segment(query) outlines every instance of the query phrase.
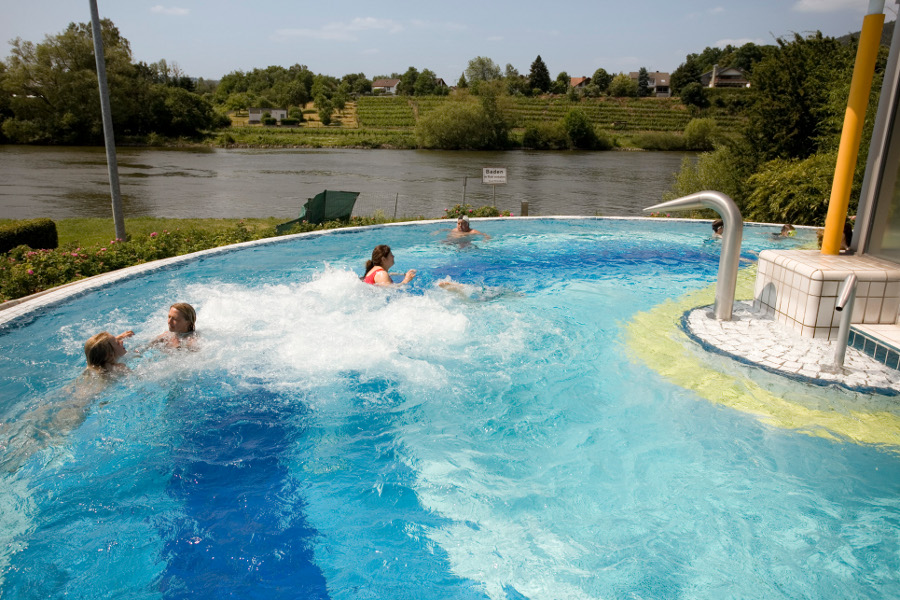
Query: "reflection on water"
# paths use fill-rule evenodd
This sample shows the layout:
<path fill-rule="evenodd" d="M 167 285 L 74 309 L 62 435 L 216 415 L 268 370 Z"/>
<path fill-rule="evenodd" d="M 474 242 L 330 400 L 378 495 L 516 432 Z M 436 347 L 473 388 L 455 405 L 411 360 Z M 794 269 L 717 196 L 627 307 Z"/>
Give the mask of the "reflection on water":
<path fill-rule="evenodd" d="M 118 153 L 120 183 L 127 216 L 188 217 L 296 217 L 304 201 L 325 189 L 359 191 L 356 213 L 370 215 L 379 209 L 389 216 L 440 217 L 445 209 L 464 200 L 475 206 L 492 204 L 518 215 L 522 201 L 528 201 L 531 215 L 578 215 L 637 216 L 644 207 L 659 202 L 672 183 L 686 153 L 644 152 L 457 152 L 402 150 L 304 149 L 252 150 L 119 148 Z M 109 184 L 103 148 L 73 148 L 0 146 L 4 177 L 0 184 L 0 218 L 69 217 L 110 217 Z M 480 184 L 482 167 L 507 167 L 508 184 L 494 187 Z"/>

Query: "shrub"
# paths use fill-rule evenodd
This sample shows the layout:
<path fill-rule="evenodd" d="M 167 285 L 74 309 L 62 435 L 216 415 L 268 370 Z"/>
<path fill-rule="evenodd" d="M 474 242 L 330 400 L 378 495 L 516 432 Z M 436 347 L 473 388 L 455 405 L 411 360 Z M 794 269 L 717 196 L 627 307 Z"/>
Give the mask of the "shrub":
<path fill-rule="evenodd" d="M 747 180 L 751 190 L 743 213 L 747 220 L 780 223 L 811 225 L 823 225 L 827 214 L 836 160 L 836 153 L 822 153 L 803 159 L 776 159 L 764 164 L 760 170 Z M 850 212 L 855 212 L 858 191 L 851 195 Z"/>
<path fill-rule="evenodd" d="M 663 200 L 670 200 L 705 190 L 714 190 L 728 195 L 740 206 L 746 193 L 744 182 L 744 170 L 741 164 L 740 158 L 732 148 L 723 146 L 718 148 L 713 152 L 702 153 L 696 161 L 689 157 L 683 159 L 681 169 L 676 175 L 675 183 L 672 190 L 663 195 Z"/>
<path fill-rule="evenodd" d="M 277 119 L 270 117 L 263 117 L 261 120 L 263 125 L 268 126 L 273 126 L 278 124 Z"/>
<path fill-rule="evenodd" d="M 535 125 L 530 125 L 526 127 L 523 137 L 523 147 L 533 149 L 565 149 L 567 146 L 567 136 L 562 121 L 554 122 L 540 122 Z"/>
<path fill-rule="evenodd" d="M 686 149 L 693 150 L 707 151 L 713 149 L 719 136 L 718 128 L 715 122 L 712 118 L 698 118 L 690 121 L 685 128 L 684 133 L 684 141 Z"/>
<path fill-rule="evenodd" d="M 462 216 L 477 217 L 486 217 L 511 216 L 510 211 L 501 211 L 493 206 L 483 206 L 479 208 L 474 208 L 468 204 L 457 204 L 449 209 L 445 209 L 445 213 L 442 218 L 453 219 L 457 219 Z"/>
<path fill-rule="evenodd" d="M 705 88 L 700 83 L 692 82 L 684 87 L 680 93 L 680 97 L 683 104 L 701 109 L 709 107 L 709 101 L 707 97 Z"/>
<path fill-rule="evenodd" d="M 8 251 L 20 245 L 24 245 L 34 249 L 50 249 L 58 247 L 58 236 L 55 222 L 45 218 L 18 222 L 0 227 L 0 253 Z"/>
<path fill-rule="evenodd" d="M 578 149 L 591 149 L 594 147 L 597 137 L 591 122 L 582 109 L 571 109 L 566 115 L 563 120 L 563 127 L 566 133 L 566 137 L 569 148 Z"/>
<path fill-rule="evenodd" d="M 646 132 L 641 134 L 635 135 L 632 139 L 632 143 L 638 147 L 647 150 L 674 151 L 685 150 L 685 141 L 683 136 L 675 133 L 655 132 Z"/>
<path fill-rule="evenodd" d="M 281 121 L 281 125 L 288 126 L 294 126 L 299 125 L 300 121 L 299 119 L 289 118 L 283 118 Z"/>

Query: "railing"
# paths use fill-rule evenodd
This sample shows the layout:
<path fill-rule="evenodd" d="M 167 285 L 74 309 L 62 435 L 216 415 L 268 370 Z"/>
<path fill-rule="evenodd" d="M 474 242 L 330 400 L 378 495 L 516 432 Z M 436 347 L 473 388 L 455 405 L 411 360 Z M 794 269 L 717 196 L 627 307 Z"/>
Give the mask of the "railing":
<path fill-rule="evenodd" d="M 852 273 L 845 279 L 836 301 L 835 310 L 841 313 L 841 317 L 834 355 L 833 371 L 840 371 L 843 367 L 848 343 L 854 303 L 856 295 L 858 277 Z"/>

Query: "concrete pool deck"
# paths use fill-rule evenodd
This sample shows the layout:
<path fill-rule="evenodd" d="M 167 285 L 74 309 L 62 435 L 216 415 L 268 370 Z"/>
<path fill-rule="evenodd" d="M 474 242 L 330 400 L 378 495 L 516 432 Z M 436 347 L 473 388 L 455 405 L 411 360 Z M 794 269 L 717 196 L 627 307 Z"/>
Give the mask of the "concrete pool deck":
<path fill-rule="evenodd" d="M 802 336 L 764 311 L 754 309 L 752 301 L 738 302 L 734 306 L 733 318 L 730 322 L 716 320 L 709 305 L 686 312 L 681 324 L 686 333 L 706 350 L 725 355 L 742 363 L 754 365 L 771 372 L 818 385 L 837 385 L 856 391 L 900 396 L 900 374 L 898 370 L 897 345 L 892 346 L 891 341 L 900 337 L 900 327 L 890 326 L 853 325 L 843 367 L 835 372 L 833 367 L 836 342 Z M 873 356 L 863 351 L 866 343 L 878 342 L 884 349 Z"/>

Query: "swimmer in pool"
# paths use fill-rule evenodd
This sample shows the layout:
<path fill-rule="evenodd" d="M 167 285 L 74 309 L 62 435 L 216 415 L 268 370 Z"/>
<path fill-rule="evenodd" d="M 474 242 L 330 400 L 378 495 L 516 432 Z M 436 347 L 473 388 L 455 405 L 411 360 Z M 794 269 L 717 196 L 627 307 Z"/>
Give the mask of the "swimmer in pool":
<path fill-rule="evenodd" d="M 103 391 L 115 379 L 129 372 L 129 368 L 118 360 L 127 353 L 123 341 L 134 335 L 133 331 L 127 331 L 117 336 L 104 332 L 94 335 L 85 342 L 84 349 L 87 367 L 75 381 L 59 391 L 42 400 L 41 405 L 8 423 L 0 424 L 0 470 L 12 472 L 19 468 L 31 455 L 57 442 L 66 434 L 81 425 L 87 417 L 88 410 L 94 398 Z"/>
<path fill-rule="evenodd" d="M 448 239 L 451 240 L 463 238 L 467 238 L 478 235 L 483 236 L 485 240 L 490 239 L 490 236 L 477 230 L 471 228 L 469 218 L 468 216 L 464 215 L 458 218 L 456 227 L 449 232 Z"/>
<path fill-rule="evenodd" d="M 364 283 L 380 286 L 403 285 L 408 284 L 416 275 L 416 269 L 409 269 L 404 276 L 403 280 L 395 284 L 389 272 L 390 268 L 394 265 L 394 257 L 389 246 L 385 245 L 377 245 L 372 253 L 372 258 L 365 263 L 366 274 L 363 279 Z"/>
<path fill-rule="evenodd" d="M 105 332 L 94 335 L 85 342 L 84 349 L 87 362 L 87 367 L 85 374 L 107 377 L 111 375 L 120 374 L 128 371 L 128 367 L 117 360 L 127 353 L 124 343 L 124 340 L 133 336 L 134 332 L 130 330 L 115 336 Z"/>
<path fill-rule="evenodd" d="M 171 349 L 184 348 L 192 350 L 196 350 L 198 335 L 196 331 L 196 323 L 197 315 L 195 310 L 190 304 L 178 302 L 171 305 L 167 318 L 168 331 L 158 336 L 150 343 L 150 347 L 159 346 Z"/>

